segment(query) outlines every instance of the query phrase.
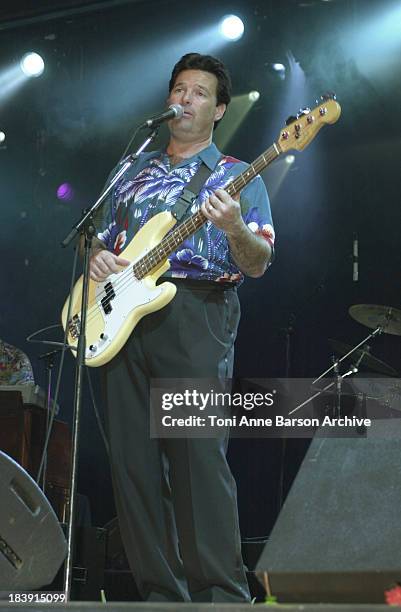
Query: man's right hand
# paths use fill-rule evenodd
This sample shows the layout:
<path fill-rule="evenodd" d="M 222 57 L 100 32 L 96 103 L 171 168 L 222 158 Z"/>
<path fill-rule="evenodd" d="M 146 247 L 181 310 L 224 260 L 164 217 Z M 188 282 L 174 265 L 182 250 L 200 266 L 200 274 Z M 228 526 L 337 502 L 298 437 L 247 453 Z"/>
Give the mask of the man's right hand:
<path fill-rule="evenodd" d="M 129 260 L 119 257 L 113 253 L 105 249 L 101 249 L 91 256 L 90 261 L 90 275 L 91 279 L 97 282 L 103 282 L 111 274 L 120 272 L 122 267 L 128 266 L 131 262 Z"/>

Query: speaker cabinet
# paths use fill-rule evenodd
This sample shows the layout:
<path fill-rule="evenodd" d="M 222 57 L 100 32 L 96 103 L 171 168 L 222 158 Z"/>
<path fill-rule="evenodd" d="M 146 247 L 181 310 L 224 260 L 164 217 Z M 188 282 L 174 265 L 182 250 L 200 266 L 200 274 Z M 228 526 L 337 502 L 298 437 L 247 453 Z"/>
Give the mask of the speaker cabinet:
<path fill-rule="evenodd" d="M 278 602 L 357 602 L 384 603 L 384 590 L 401 579 L 401 432 L 399 419 L 380 424 L 380 437 L 334 439 L 315 438 L 311 444 L 256 568 L 259 577 L 262 582 L 268 578 L 272 594 L 278 597 Z"/>
<path fill-rule="evenodd" d="M 37 589 L 52 582 L 66 555 L 66 541 L 56 516 L 47 499 L 32 478 L 12 459 L 0 450 L 0 590 L 20 590 Z"/>

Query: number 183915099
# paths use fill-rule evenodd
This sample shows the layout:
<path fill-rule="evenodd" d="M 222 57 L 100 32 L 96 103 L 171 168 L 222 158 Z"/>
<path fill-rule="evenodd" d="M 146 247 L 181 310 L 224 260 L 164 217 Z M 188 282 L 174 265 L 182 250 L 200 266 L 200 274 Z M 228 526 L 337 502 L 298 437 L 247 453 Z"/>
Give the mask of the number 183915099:
<path fill-rule="evenodd" d="M 6 600 L 10 603 L 66 603 L 66 596 L 64 592 L 54 591 L 33 591 L 31 592 L 0 592 L 0 600 Z"/>

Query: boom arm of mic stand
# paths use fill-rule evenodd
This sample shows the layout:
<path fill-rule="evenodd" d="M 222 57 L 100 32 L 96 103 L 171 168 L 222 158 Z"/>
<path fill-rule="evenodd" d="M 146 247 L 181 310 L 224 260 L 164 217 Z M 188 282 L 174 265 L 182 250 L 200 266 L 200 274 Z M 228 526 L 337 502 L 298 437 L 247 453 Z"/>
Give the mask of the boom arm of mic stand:
<path fill-rule="evenodd" d="M 64 247 L 68 246 L 71 242 L 81 231 L 84 226 L 88 223 L 90 219 L 97 210 L 108 195 L 113 189 L 115 185 L 119 180 L 135 162 L 139 155 L 155 138 L 158 132 L 158 128 L 155 128 L 138 149 L 135 154 L 131 154 L 123 165 L 119 170 L 107 187 L 101 194 L 91 208 L 84 212 L 84 214 L 79 221 L 75 224 L 70 232 L 60 244 Z"/>

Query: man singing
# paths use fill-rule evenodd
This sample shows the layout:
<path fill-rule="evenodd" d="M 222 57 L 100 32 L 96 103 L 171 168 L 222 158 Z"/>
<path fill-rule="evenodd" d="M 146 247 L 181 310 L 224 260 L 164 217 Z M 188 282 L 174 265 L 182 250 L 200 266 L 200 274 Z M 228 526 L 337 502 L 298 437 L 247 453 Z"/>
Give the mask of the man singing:
<path fill-rule="evenodd" d="M 240 314 L 237 288 L 245 275 L 256 277 L 262 276 L 271 261 L 274 238 L 269 202 L 263 180 L 258 176 L 245 187 L 239 199 L 232 199 L 224 187 L 247 167 L 245 163 L 220 153 L 212 141 L 213 129 L 222 118 L 230 101 L 231 85 L 230 78 L 223 64 L 211 56 L 190 53 L 182 57 L 172 70 L 167 105 L 180 104 L 184 110 L 182 117 L 169 120 L 170 139 L 165 149 L 142 154 L 116 186 L 104 209 L 90 263 L 91 279 L 100 282 L 129 263 L 124 257 L 123 249 L 150 218 L 161 211 L 171 210 L 194 175 L 203 167 L 207 177 L 188 215 L 200 206 L 208 222 L 170 256 L 170 269 L 162 276 L 177 285 L 177 295 L 166 307 L 143 318 L 119 354 L 103 368 L 106 399 L 106 413 L 114 491 L 123 542 L 139 590 L 144 599 L 149 601 L 246 602 L 250 600 L 241 554 L 235 483 L 226 460 L 228 433 L 211 438 L 151 439 L 149 432 L 149 386 L 151 378 L 231 378 L 233 368 L 234 345 Z"/>

